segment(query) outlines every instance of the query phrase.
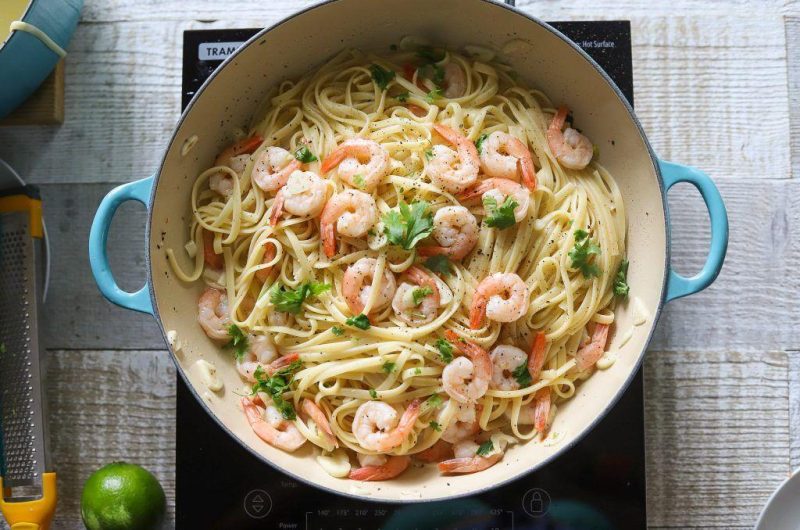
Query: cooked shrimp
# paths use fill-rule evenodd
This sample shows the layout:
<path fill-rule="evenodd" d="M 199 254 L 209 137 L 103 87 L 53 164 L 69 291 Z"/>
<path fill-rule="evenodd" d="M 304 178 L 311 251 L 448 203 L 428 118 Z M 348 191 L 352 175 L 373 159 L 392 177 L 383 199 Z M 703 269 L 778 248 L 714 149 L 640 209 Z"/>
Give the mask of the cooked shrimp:
<path fill-rule="evenodd" d="M 536 382 L 539 378 L 545 361 L 546 347 L 546 336 L 544 332 L 538 332 L 533 342 L 530 354 L 528 360 L 528 371 L 533 382 Z"/>
<path fill-rule="evenodd" d="M 548 144 L 553 154 L 561 165 L 568 168 L 578 170 L 585 168 L 591 162 L 594 152 L 594 146 L 587 137 L 572 128 L 568 128 L 562 132 L 565 121 L 569 111 L 566 106 L 561 106 L 553 118 L 546 133 Z"/>
<path fill-rule="evenodd" d="M 327 417 L 320 407 L 311 399 L 305 398 L 301 405 L 303 410 L 309 418 L 313 421 L 317 428 L 318 433 L 329 442 L 328 443 L 334 447 L 338 447 L 338 442 L 332 430 Z"/>
<path fill-rule="evenodd" d="M 522 350 L 513 346 L 507 345 L 498 345 L 489 353 L 493 363 L 492 388 L 507 391 L 520 389 L 520 384 L 514 376 L 513 372 L 522 365 L 527 365 L 528 355 Z"/>
<path fill-rule="evenodd" d="M 410 456 L 389 456 L 384 464 L 379 466 L 366 466 L 351 470 L 349 476 L 350 479 L 362 481 L 378 481 L 391 479 L 401 474 L 410 464 Z"/>
<path fill-rule="evenodd" d="M 459 199 L 463 201 L 468 201 L 480 196 L 485 203 L 486 198 L 490 197 L 496 201 L 498 208 L 509 197 L 518 204 L 514 209 L 515 222 L 521 222 L 526 217 L 530 203 L 530 192 L 524 187 L 518 183 L 511 180 L 500 178 L 491 178 L 481 181 L 480 183 L 463 193 L 459 194 Z"/>
<path fill-rule="evenodd" d="M 412 283 L 402 282 L 397 289 L 392 301 L 392 308 L 399 319 L 411 326 L 421 326 L 429 323 L 436 317 L 440 303 L 440 296 L 437 283 L 429 274 L 419 267 L 413 266 L 406 270 L 404 274 Z M 418 293 L 419 302 L 415 303 L 414 293 L 419 289 L 427 289 L 428 293 L 420 298 Z M 419 294 L 426 291 L 418 291 Z"/>
<path fill-rule="evenodd" d="M 198 322 L 209 338 L 217 340 L 226 340 L 230 338 L 228 334 L 228 328 L 230 324 L 230 318 L 227 295 L 223 292 L 217 289 L 207 287 L 201 295 L 198 302 Z"/>
<path fill-rule="evenodd" d="M 444 368 L 442 375 L 443 386 L 447 394 L 453 399 L 462 403 L 474 403 L 485 394 L 492 378 L 493 366 L 488 353 L 478 345 L 468 341 L 462 340 L 451 329 L 444 332 L 448 340 L 468 357 L 457 357 Z"/>
<path fill-rule="evenodd" d="M 502 450 L 486 456 L 478 456 L 477 452 L 480 446 L 475 442 L 471 440 L 464 440 L 454 445 L 454 454 L 455 458 L 441 462 L 437 465 L 442 473 L 461 474 L 473 473 L 487 469 L 499 461 L 503 455 Z"/>
<path fill-rule="evenodd" d="M 371 294 L 374 275 L 377 265 L 377 260 L 373 258 L 361 258 L 349 267 L 345 272 L 342 284 L 342 292 L 351 311 L 356 315 L 362 313 Z M 396 290 L 396 283 L 393 273 L 385 267 L 379 292 L 372 307 L 373 311 L 382 309 L 390 303 Z"/>
<path fill-rule="evenodd" d="M 355 190 L 346 190 L 335 195 L 328 200 L 322 212 L 320 223 L 320 229 L 323 246 L 326 255 L 331 259 L 336 253 L 336 247 L 334 225 L 337 232 L 348 237 L 360 237 L 366 234 L 369 230 L 378 220 L 377 207 L 373 198 L 369 194 Z"/>
<path fill-rule="evenodd" d="M 455 443 L 474 436 L 481 430 L 478 421 L 476 407 L 474 403 L 457 403 L 456 410 L 447 428 L 442 432 L 441 439 L 447 442 Z"/>
<path fill-rule="evenodd" d="M 248 138 L 229 146 L 219 154 L 214 163 L 215 166 L 226 166 L 232 169 L 235 173 L 240 174 L 244 171 L 251 154 L 260 146 L 263 140 L 259 135 L 254 135 Z M 209 189 L 227 197 L 233 192 L 234 187 L 232 179 L 228 173 L 219 172 L 209 177 Z"/>
<path fill-rule="evenodd" d="M 323 175 L 338 166 L 337 173 L 340 179 L 352 186 L 366 191 L 372 192 L 389 172 L 391 167 L 389 154 L 381 145 L 374 141 L 360 138 L 353 138 L 344 142 L 327 156 L 320 167 Z"/>
<path fill-rule="evenodd" d="M 465 257 L 474 247 L 478 240 L 478 225 L 476 219 L 468 209 L 462 206 L 448 206 L 439 209 L 434 216 L 434 226 L 432 234 L 440 246 L 423 246 L 418 248 L 418 253 L 422 256 L 445 255 L 454 260 L 459 260 Z"/>
<path fill-rule="evenodd" d="M 254 374 L 258 367 L 265 368 L 278 357 L 278 352 L 270 337 L 263 335 L 250 335 L 248 338 L 248 349 L 244 356 L 237 357 L 235 362 L 237 370 L 244 379 L 250 382 L 255 382 Z"/>
<path fill-rule="evenodd" d="M 359 406 L 355 415 L 352 426 L 354 436 L 361 446 L 368 450 L 382 452 L 387 452 L 401 444 L 412 433 L 416 420 L 420 413 L 421 400 L 415 399 L 409 405 L 398 421 L 398 412 L 389 404 L 379 401 L 368 401 Z"/>
<path fill-rule="evenodd" d="M 470 314 L 470 325 L 473 330 L 481 327 L 484 316 L 491 320 L 499 322 L 513 322 L 525 315 L 529 307 L 528 302 L 529 293 L 526 284 L 516 273 L 494 273 L 480 282 L 474 294 Z"/>
<path fill-rule="evenodd" d="M 453 456 L 452 445 L 441 438 L 432 446 L 414 455 L 417 459 L 427 463 L 440 462 Z"/>
<path fill-rule="evenodd" d="M 447 98 L 458 98 L 464 95 L 466 88 L 466 79 L 464 71 L 460 66 L 453 62 L 449 62 L 444 67 L 444 86 L 446 87 L 443 95 Z"/>
<path fill-rule="evenodd" d="M 267 405 L 263 413 L 261 408 L 256 403 L 261 400 L 243 397 L 241 403 L 246 416 L 251 427 L 257 436 L 271 445 L 288 452 L 292 452 L 304 444 L 306 439 L 295 425 L 290 421 L 284 419 L 279 411 L 273 405 Z"/>
<path fill-rule="evenodd" d="M 283 187 L 292 173 L 301 168 L 301 163 L 288 151 L 282 148 L 272 146 L 261 152 L 254 165 L 251 176 L 254 183 L 260 188 L 265 191 L 275 191 Z"/>
<path fill-rule="evenodd" d="M 316 217 L 324 207 L 327 196 L 327 184 L 316 173 L 309 171 L 303 171 L 295 170 L 289 177 L 285 185 L 277 192 L 272 208 L 270 219 L 270 225 L 276 225 L 281 215 L 284 210 L 293 215 L 304 217 Z"/>
<path fill-rule="evenodd" d="M 549 387 L 544 387 L 535 393 L 534 402 L 534 428 L 543 435 L 547 432 L 550 414 L 551 400 L 551 391 Z"/>
<path fill-rule="evenodd" d="M 427 166 L 427 171 L 433 183 L 451 193 L 459 193 L 470 187 L 476 182 L 480 168 L 479 157 L 474 143 L 458 132 L 442 124 L 434 124 L 434 129 L 452 145 L 456 147 L 456 151 L 444 145 L 437 145 L 432 148 L 432 157 Z"/>
<path fill-rule="evenodd" d="M 273 260 L 277 254 L 277 249 L 274 242 L 270 241 L 264 242 L 264 255 L 261 263 L 267 263 Z M 269 266 L 255 271 L 255 277 L 263 283 L 267 281 L 275 266 Z"/>
<path fill-rule="evenodd" d="M 495 131 L 488 136 L 482 144 L 480 156 L 481 166 L 484 172 L 491 177 L 501 178 L 518 181 L 521 173 L 522 181 L 529 190 L 536 190 L 536 173 L 531 153 L 524 143 L 513 135 L 500 131 Z"/>
<path fill-rule="evenodd" d="M 596 324 L 590 341 L 579 348 L 575 356 L 576 364 L 578 371 L 583 371 L 593 366 L 602 356 L 604 352 L 607 340 L 609 328 L 609 324 Z"/>
<path fill-rule="evenodd" d="M 204 260 L 206 264 L 213 269 L 219 270 L 223 267 L 224 261 L 222 254 L 215 253 L 213 246 L 214 232 L 202 228 Z"/>

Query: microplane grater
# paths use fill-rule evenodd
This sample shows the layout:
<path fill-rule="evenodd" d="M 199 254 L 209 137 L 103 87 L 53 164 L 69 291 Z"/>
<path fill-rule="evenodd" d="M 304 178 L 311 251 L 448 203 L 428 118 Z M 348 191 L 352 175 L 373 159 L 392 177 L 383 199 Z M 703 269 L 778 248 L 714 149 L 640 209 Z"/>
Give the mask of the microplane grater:
<path fill-rule="evenodd" d="M 27 186 L 3 193 L 0 197 L 0 346 L 0 450 L 2 457 L 0 468 L 4 489 L 25 486 L 41 487 L 43 474 L 49 470 L 45 401 L 42 390 L 44 366 L 39 335 L 38 314 L 42 291 L 42 239 L 35 225 L 41 226 L 41 214 L 37 191 L 34 187 Z M 8 497 L 4 500 L 24 500 L 31 497 Z M 27 206 L 33 203 L 39 205 L 35 210 Z M 25 487 L 26 494 L 32 490 Z"/>

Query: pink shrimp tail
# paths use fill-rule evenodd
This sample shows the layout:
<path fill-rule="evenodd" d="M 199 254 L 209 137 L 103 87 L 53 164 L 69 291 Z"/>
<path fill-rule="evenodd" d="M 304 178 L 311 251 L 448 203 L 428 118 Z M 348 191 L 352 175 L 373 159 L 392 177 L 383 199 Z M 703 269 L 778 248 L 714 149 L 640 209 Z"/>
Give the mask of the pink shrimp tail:
<path fill-rule="evenodd" d="M 538 390 L 534 398 L 535 403 L 534 407 L 534 426 L 536 430 L 544 436 L 547 430 L 550 413 L 551 403 L 551 391 L 549 387 L 546 387 Z"/>
<path fill-rule="evenodd" d="M 321 165 L 320 172 L 324 175 L 335 167 L 339 165 L 345 157 L 347 152 L 345 147 L 341 146 L 332 151 L 323 161 Z"/>
<path fill-rule="evenodd" d="M 324 252 L 329 259 L 336 255 L 336 246 L 334 226 L 333 223 L 322 222 L 320 226 Z"/>
<path fill-rule="evenodd" d="M 406 456 L 390 456 L 385 464 L 381 466 L 367 466 L 351 470 L 349 474 L 350 479 L 362 481 L 379 481 L 391 479 L 397 476 L 407 469 L 410 463 L 410 457 Z"/>
<path fill-rule="evenodd" d="M 298 360 L 299 360 L 299 353 L 289 353 L 277 359 L 267 366 L 267 371 L 270 376 L 283 368 Z"/>
<path fill-rule="evenodd" d="M 539 377 L 545 361 L 545 353 L 547 344 L 546 339 L 546 334 L 540 330 L 534 339 L 528 361 L 528 371 L 533 381 L 537 381 Z"/>
<path fill-rule="evenodd" d="M 455 458 L 438 463 L 439 471 L 446 474 L 463 474 L 472 473 L 484 470 L 490 467 L 499 461 L 502 457 L 502 453 L 497 453 L 486 457 L 477 456 L 473 457 Z"/>
<path fill-rule="evenodd" d="M 470 312 L 470 325 L 471 329 L 479 329 L 482 325 L 486 310 L 487 300 L 477 292 L 474 296 Z"/>
<path fill-rule="evenodd" d="M 581 347 L 576 354 L 576 364 L 579 371 L 586 370 L 595 364 L 603 355 L 607 341 L 609 326 L 608 324 L 596 324 L 592 336 L 591 341 L 587 344 Z"/>
<path fill-rule="evenodd" d="M 535 168 L 532 159 L 529 155 L 528 157 L 519 158 L 520 169 L 521 168 L 523 184 L 531 191 L 535 191 L 537 184 L 537 177 Z"/>
<path fill-rule="evenodd" d="M 213 269 L 218 270 L 222 268 L 224 260 L 222 254 L 215 254 L 213 247 L 214 233 L 208 230 L 202 229 L 204 260 L 206 264 Z"/>
<path fill-rule="evenodd" d="M 272 206 L 272 209 L 270 217 L 270 223 L 273 227 L 277 224 L 282 214 L 284 201 L 284 197 L 281 189 L 276 195 L 275 200 Z"/>

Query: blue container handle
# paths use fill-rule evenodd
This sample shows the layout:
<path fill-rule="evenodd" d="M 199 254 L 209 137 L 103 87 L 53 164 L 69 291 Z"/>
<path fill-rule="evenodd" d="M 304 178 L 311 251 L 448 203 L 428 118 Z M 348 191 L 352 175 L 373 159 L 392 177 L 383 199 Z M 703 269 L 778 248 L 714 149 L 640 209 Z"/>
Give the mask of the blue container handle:
<path fill-rule="evenodd" d="M 92 223 L 89 239 L 89 255 L 91 268 L 96 282 L 102 294 L 110 301 L 122 307 L 149 314 L 154 315 L 148 284 L 133 293 L 122 290 L 117 284 L 110 269 L 106 247 L 110 224 L 117 209 L 122 203 L 131 200 L 135 200 L 143 204 L 149 211 L 149 201 L 155 175 L 147 178 L 122 185 L 111 190 L 101 201 Z"/>
<path fill-rule="evenodd" d="M 697 188 L 704 200 L 709 213 L 711 229 L 711 239 L 709 253 L 705 264 L 698 274 L 689 278 L 679 275 L 670 267 L 667 284 L 666 295 L 666 302 L 699 292 L 711 284 L 717 277 L 722 267 L 727 250 L 728 238 L 728 218 L 723 200 L 717 188 L 710 177 L 704 173 L 694 168 L 670 162 L 660 160 L 659 165 L 666 192 L 678 182 L 685 182 L 691 184 Z"/>

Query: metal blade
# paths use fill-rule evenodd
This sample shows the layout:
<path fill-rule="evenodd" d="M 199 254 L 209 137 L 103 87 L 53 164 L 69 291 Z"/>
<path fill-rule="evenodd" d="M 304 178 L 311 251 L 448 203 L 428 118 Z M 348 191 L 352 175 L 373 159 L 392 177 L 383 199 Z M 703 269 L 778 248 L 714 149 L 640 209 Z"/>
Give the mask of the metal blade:
<path fill-rule="evenodd" d="M 0 465 L 5 487 L 40 486 L 42 473 L 49 468 L 47 449 L 46 414 L 41 384 L 45 369 L 40 360 L 40 348 L 38 324 L 38 301 L 41 297 L 40 240 L 30 236 L 28 212 L 0 213 L 0 342 L 4 347 L 0 355 L 0 448 L 3 457 Z"/>

